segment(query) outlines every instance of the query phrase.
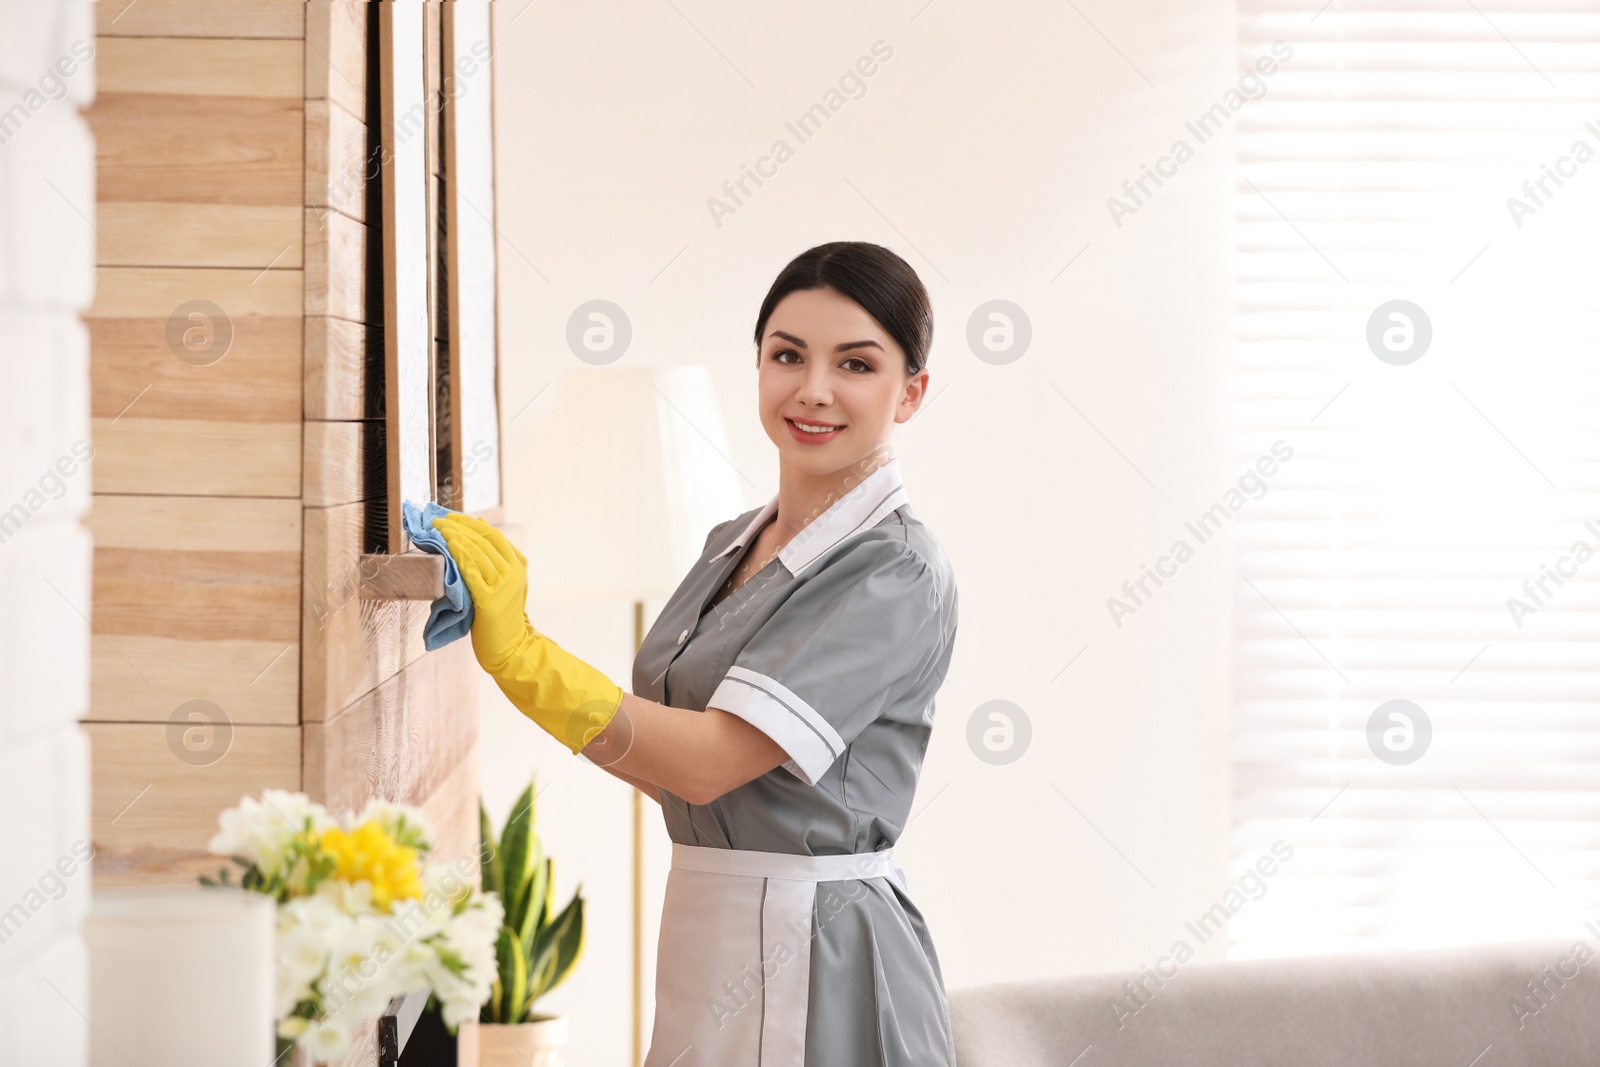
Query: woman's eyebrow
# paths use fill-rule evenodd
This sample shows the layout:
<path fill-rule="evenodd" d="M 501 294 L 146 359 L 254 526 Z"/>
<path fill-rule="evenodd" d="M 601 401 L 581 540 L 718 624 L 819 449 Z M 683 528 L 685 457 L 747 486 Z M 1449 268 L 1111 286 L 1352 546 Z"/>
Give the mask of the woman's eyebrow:
<path fill-rule="evenodd" d="M 882 351 L 882 346 L 874 340 L 866 339 L 846 343 L 842 343 L 834 348 L 837 353 L 867 347 L 877 348 Z M 797 337 L 782 331 L 774 330 L 768 336 L 778 337 L 790 342 L 802 349 L 807 348 L 806 342 Z"/>

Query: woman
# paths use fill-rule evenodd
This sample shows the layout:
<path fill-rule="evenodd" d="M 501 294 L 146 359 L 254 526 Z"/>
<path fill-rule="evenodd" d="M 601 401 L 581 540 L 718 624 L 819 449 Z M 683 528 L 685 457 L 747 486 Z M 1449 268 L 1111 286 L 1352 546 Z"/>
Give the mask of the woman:
<path fill-rule="evenodd" d="M 779 490 L 771 502 L 712 528 L 700 557 L 656 619 L 634 662 L 631 694 L 533 629 L 524 612 L 527 560 L 489 523 L 456 513 L 436 520 L 475 600 L 474 652 L 516 706 L 559 740 L 660 803 L 674 847 L 659 941 L 655 1027 L 646 1067 L 903 1067 L 954 1064 L 942 976 L 927 928 L 889 854 L 908 817 L 957 625 L 957 594 L 950 563 L 935 538 L 911 511 L 889 440 L 893 425 L 910 420 L 927 396 L 931 308 L 921 280 L 901 258 L 876 244 L 836 242 L 810 249 L 787 266 L 772 285 L 755 324 L 760 418 L 780 453 Z"/>

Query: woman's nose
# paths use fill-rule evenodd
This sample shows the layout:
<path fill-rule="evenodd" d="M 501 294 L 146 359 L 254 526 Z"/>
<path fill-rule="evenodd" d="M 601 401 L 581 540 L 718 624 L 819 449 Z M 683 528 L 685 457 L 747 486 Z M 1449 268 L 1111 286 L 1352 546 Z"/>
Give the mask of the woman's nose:
<path fill-rule="evenodd" d="M 825 407 L 831 400 L 831 389 L 826 368 L 808 368 L 798 392 L 798 398 L 804 403 Z"/>

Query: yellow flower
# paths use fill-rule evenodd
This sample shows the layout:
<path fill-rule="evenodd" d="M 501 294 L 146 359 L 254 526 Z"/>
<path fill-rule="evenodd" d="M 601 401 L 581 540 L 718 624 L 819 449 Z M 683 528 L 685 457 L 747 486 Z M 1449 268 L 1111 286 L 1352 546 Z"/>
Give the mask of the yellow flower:
<path fill-rule="evenodd" d="M 423 895 L 418 866 L 418 855 L 415 849 L 397 844 L 375 819 L 367 821 L 348 833 L 336 826 L 323 831 L 319 843 L 322 849 L 334 862 L 337 876 L 348 883 L 370 882 L 374 907 L 387 911 L 392 901 L 419 898 Z"/>

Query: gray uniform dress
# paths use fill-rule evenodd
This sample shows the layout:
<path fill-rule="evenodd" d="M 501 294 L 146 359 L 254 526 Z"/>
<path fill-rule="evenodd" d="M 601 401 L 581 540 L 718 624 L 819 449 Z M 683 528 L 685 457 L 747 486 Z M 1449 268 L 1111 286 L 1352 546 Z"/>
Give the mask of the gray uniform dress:
<path fill-rule="evenodd" d="M 633 693 L 671 706 L 702 711 L 711 706 L 739 715 L 773 738 L 791 757 L 785 764 L 701 807 L 661 790 L 666 826 L 674 843 L 815 856 L 865 853 L 891 848 L 907 821 L 935 714 L 935 699 L 951 658 L 957 622 L 957 591 L 948 557 L 907 503 L 897 460 L 889 461 L 848 490 L 786 545 L 775 560 L 716 605 L 706 609 L 776 511 L 777 500 L 714 527 L 699 559 L 663 609 L 640 648 L 632 673 Z M 813 920 L 805 1043 L 805 1067 L 925 1067 L 954 1064 L 942 975 L 924 918 L 893 879 L 879 877 L 819 885 Z"/>

